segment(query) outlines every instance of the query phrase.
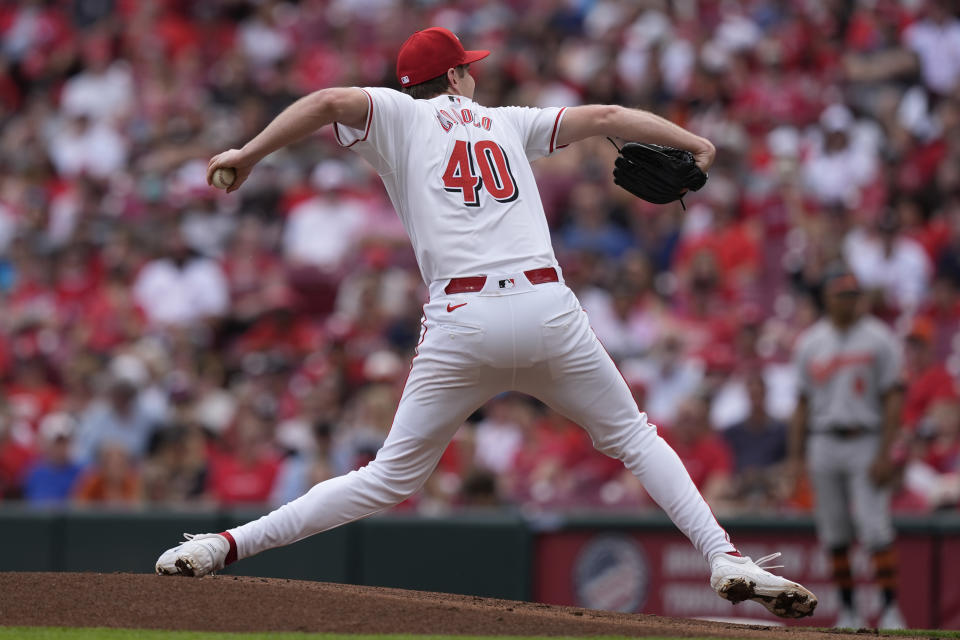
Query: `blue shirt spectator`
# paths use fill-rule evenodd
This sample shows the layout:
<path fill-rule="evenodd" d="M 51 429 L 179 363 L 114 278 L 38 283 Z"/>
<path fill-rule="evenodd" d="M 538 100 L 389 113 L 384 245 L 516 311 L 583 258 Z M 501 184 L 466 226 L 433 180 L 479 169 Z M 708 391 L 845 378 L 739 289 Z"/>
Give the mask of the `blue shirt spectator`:
<path fill-rule="evenodd" d="M 784 424 L 772 418 L 765 411 L 765 384 L 761 375 L 756 373 L 748 376 L 746 382 L 750 403 L 750 413 L 744 421 L 730 427 L 723 432 L 724 437 L 734 454 L 734 465 L 735 473 L 742 474 L 751 470 L 761 470 L 784 461 L 787 453 L 787 430 Z"/>
<path fill-rule="evenodd" d="M 153 421 L 148 412 L 143 409 L 138 401 L 137 387 L 127 380 L 118 380 L 113 383 L 107 400 L 94 401 L 81 417 L 74 449 L 74 459 L 83 464 L 91 463 L 104 443 L 121 446 L 133 459 L 140 459 L 145 455 L 154 427 Z"/>
<path fill-rule="evenodd" d="M 81 470 L 81 465 L 67 461 L 62 464 L 46 461 L 40 461 L 28 471 L 24 488 L 24 497 L 30 504 L 42 504 L 62 502 L 68 498 L 72 488 Z"/>
<path fill-rule="evenodd" d="M 45 417 L 40 426 L 40 435 L 44 446 L 43 457 L 35 462 L 26 474 L 24 485 L 24 498 L 32 505 L 46 505 L 64 502 L 69 496 L 82 467 L 69 459 L 75 421 L 68 414 L 54 413 Z"/>

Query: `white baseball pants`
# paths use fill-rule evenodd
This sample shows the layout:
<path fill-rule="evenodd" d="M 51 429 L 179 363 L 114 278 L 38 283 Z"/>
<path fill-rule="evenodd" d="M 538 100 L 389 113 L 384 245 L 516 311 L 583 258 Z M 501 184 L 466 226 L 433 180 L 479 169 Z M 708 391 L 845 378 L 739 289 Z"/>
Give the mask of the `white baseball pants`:
<path fill-rule="evenodd" d="M 400 503 L 424 485 L 456 430 L 479 407 L 496 394 L 512 390 L 532 395 L 584 427 L 599 451 L 621 460 L 708 561 L 713 555 L 736 550 L 692 482 L 676 453 L 663 441 L 638 408 L 621 374 L 594 334 L 574 293 L 562 283 L 531 284 L 522 273 L 489 276 L 481 292 L 448 295 L 443 292 L 445 281 L 432 284 L 430 301 L 424 308 L 424 330 L 390 432 L 376 459 L 365 467 L 315 485 L 305 495 L 252 522 L 229 531 L 236 541 L 238 560 L 359 519 Z"/>

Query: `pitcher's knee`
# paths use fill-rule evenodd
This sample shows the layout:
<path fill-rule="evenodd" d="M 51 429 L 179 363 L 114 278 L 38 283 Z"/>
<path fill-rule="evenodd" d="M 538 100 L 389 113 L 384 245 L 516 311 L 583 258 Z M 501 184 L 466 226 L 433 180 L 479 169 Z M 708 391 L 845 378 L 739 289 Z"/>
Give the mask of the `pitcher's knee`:
<path fill-rule="evenodd" d="M 392 465 L 375 460 L 361 469 L 356 473 L 363 475 L 372 498 L 387 506 L 398 504 L 411 496 L 425 483 L 432 471 L 432 468 L 403 470 L 396 468 Z"/>
<path fill-rule="evenodd" d="M 654 440 L 659 437 L 656 432 L 656 428 L 645 421 L 611 432 L 606 433 L 599 437 L 594 436 L 594 447 L 599 451 L 611 457 L 622 460 L 630 456 L 639 454 Z"/>

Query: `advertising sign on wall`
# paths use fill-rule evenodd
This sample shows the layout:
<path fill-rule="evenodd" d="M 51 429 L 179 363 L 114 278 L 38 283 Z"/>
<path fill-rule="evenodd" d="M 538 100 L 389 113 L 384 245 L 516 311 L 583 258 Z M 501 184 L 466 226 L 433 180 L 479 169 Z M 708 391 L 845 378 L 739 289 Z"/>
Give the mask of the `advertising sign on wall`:
<path fill-rule="evenodd" d="M 668 531 L 597 530 L 554 531 L 540 534 L 536 539 L 534 565 L 534 600 L 541 602 L 627 612 L 638 612 L 679 617 L 737 619 L 755 622 L 771 623 L 780 621 L 758 604 L 747 602 L 735 606 L 717 597 L 709 587 L 709 568 L 703 558 L 680 533 Z M 835 589 L 831 586 L 829 560 L 811 533 L 802 532 L 737 534 L 736 540 L 742 554 L 757 558 L 778 551 L 784 555 L 774 564 L 784 564 L 777 572 L 800 582 L 817 594 L 819 602 L 815 615 L 798 622 L 805 625 L 830 626 L 837 616 L 839 603 Z M 901 607 L 908 622 L 913 628 L 960 628 L 960 585 L 943 594 L 954 599 L 956 616 L 941 620 L 931 582 L 933 541 L 924 535 L 901 536 L 897 544 L 900 560 L 901 588 Z M 858 583 L 857 606 L 869 622 L 875 621 L 881 606 L 879 591 L 870 584 L 871 568 L 869 553 L 857 547 L 852 556 L 854 573 Z M 960 566 L 960 540 L 953 550 L 956 566 Z"/>

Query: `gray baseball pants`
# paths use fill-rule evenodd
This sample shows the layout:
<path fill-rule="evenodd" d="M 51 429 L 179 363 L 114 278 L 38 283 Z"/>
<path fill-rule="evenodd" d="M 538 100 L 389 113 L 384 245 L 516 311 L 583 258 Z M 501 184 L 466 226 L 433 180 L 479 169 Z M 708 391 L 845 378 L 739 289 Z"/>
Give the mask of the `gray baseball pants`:
<path fill-rule="evenodd" d="M 889 487 L 877 487 L 870 478 L 869 469 L 875 458 L 880 442 L 880 434 L 867 434 L 850 438 L 843 438 L 828 434 L 810 434 L 807 445 L 807 466 L 815 496 L 815 520 L 819 539 L 828 548 L 847 547 L 856 539 L 871 550 L 881 549 L 893 542 L 895 535 L 891 520 L 890 507 L 891 491 Z"/>

